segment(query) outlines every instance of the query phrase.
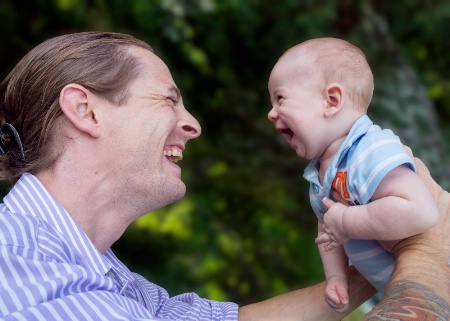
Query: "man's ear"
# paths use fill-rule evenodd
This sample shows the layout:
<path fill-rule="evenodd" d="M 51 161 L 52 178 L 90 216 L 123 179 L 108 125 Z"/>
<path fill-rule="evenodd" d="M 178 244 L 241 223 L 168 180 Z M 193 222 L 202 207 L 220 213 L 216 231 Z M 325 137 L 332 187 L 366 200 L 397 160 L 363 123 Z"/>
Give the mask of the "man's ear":
<path fill-rule="evenodd" d="M 79 130 L 93 137 L 99 137 L 100 133 L 100 128 L 96 116 L 95 106 L 92 93 L 83 86 L 76 84 L 68 84 L 61 90 L 59 102 L 61 109 L 70 122 Z"/>
<path fill-rule="evenodd" d="M 342 109 L 343 105 L 344 93 L 343 89 L 341 85 L 336 83 L 333 83 L 326 87 L 326 88 L 324 93 L 325 97 L 326 104 L 324 112 L 325 117 L 332 117 L 336 114 Z"/>

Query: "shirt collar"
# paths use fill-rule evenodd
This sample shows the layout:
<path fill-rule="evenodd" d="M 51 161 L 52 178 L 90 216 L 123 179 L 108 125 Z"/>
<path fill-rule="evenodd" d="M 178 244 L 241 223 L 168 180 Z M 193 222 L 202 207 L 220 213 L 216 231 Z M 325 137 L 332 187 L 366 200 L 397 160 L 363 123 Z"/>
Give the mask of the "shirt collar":
<path fill-rule="evenodd" d="M 334 178 L 337 166 L 346 155 L 349 150 L 356 140 L 366 133 L 373 124 L 373 123 L 367 115 L 363 115 L 354 123 L 348 134 L 346 138 L 340 147 L 330 166 L 333 170 L 332 175 L 330 175 Z M 305 169 L 304 172 L 304 178 L 311 182 L 315 183 L 319 185 L 318 177 L 318 168 L 319 160 L 320 159 L 316 158 L 311 160 L 311 161 Z"/>
<path fill-rule="evenodd" d="M 342 144 L 336 156 L 333 160 L 333 165 L 339 164 L 344 156 L 345 156 L 350 148 L 355 142 L 357 140 L 366 133 L 373 124 L 373 123 L 367 115 L 363 115 L 355 122 L 346 138 Z"/>
<path fill-rule="evenodd" d="M 79 254 L 79 257 L 87 267 L 103 275 L 110 269 L 110 265 L 107 260 L 97 249 L 81 228 L 68 213 L 48 191 L 34 175 L 25 172 L 8 194 L 4 197 L 3 202 L 12 213 L 28 214 L 40 219 L 55 227 L 61 233 L 60 237 L 65 239 Z"/>

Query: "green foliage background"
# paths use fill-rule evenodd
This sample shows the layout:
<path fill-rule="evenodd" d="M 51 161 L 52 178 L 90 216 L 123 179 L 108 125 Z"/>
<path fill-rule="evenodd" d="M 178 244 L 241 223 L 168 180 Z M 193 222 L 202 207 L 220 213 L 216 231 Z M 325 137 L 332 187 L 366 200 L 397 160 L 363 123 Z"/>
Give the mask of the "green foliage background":
<path fill-rule="evenodd" d="M 186 107 L 201 121 L 203 132 L 201 137 L 189 143 L 181 165 L 188 192 L 184 199 L 172 205 L 146 215 L 134 223 L 114 246 L 117 255 L 134 270 L 167 289 L 171 295 L 193 291 L 202 296 L 218 300 L 229 300 L 244 304 L 267 298 L 285 291 L 313 284 L 324 279 L 318 252 L 313 242 L 316 232 L 316 221 L 310 209 L 306 181 L 301 177 L 306 161 L 298 159 L 268 121 L 266 116 L 270 108 L 267 90 L 268 75 L 277 58 L 292 45 L 313 37 L 333 36 L 349 40 L 364 51 L 373 69 L 376 85 L 370 116 L 382 126 L 392 128 L 429 167 L 435 178 L 447 189 L 450 185 L 450 174 L 447 164 L 450 113 L 449 82 L 450 65 L 448 27 L 450 12 L 450 1 L 290 0 L 128 0 L 0 0 L 0 74 L 3 78 L 18 60 L 30 49 L 49 37 L 71 32 L 101 30 L 129 33 L 148 42 L 168 65 L 182 93 Z"/>

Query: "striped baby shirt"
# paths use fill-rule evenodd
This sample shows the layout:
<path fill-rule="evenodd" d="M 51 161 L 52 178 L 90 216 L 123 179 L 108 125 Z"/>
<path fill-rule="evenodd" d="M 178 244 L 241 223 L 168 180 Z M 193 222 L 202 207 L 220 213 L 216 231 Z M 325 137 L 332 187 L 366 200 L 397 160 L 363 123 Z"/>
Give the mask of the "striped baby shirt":
<path fill-rule="evenodd" d="M 321 201 L 325 197 L 331 198 L 331 192 L 334 187 L 347 201 L 354 205 L 361 205 L 369 203 L 378 185 L 386 174 L 400 165 L 406 165 L 415 171 L 415 166 L 399 139 L 391 130 L 381 128 L 373 123 L 368 116 L 364 115 L 356 121 L 325 174 L 323 184 L 319 183 L 318 159 L 313 159 L 304 171 L 304 178 L 310 182 L 310 189 L 309 193 L 311 205 L 319 220 L 323 222 L 323 216 L 327 210 Z M 382 293 L 394 269 L 394 258 L 392 254 L 384 249 L 377 240 L 350 240 L 344 244 L 344 248 L 350 261 L 372 284 L 376 289 Z"/>
<path fill-rule="evenodd" d="M 18 320 L 22 321 L 39 320 L 45 321 L 92 320 L 238 320 L 238 306 L 233 303 L 218 302 L 201 298 L 193 292 L 170 297 L 166 290 L 148 281 L 141 276 L 132 272 L 109 250 L 103 254 L 98 251 L 90 240 L 67 212 L 50 194 L 34 175 L 24 174 L 13 187 L 0 206 L 0 320 Z"/>

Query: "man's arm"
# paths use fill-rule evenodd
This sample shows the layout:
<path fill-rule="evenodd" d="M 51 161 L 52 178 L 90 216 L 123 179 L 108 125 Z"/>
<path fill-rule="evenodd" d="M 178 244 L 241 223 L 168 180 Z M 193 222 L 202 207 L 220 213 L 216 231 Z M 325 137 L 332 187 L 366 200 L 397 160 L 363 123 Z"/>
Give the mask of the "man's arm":
<path fill-rule="evenodd" d="M 400 241 L 392 250 L 397 256 L 395 271 L 385 290 L 385 295 L 376 307 L 363 319 L 367 321 L 382 320 L 399 320 L 418 321 L 427 320 L 446 321 L 450 320 L 450 268 L 449 264 L 450 250 L 450 195 L 439 186 L 432 178 L 427 168 L 419 159 L 415 159 L 418 174 L 432 194 L 438 206 L 440 214 L 440 223 L 428 231 Z"/>
<path fill-rule="evenodd" d="M 347 314 L 337 313 L 326 303 L 324 296 L 324 288 L 326 283 L 323 282 L 316 285 L 284 294 L 261 302 L 244 306 L 239 308 L 239 321 L 268 321 L 272 320 L 277 321 L 283 320 L 284 321 L 292 320 L 301 321 L 327 321 L 340 320 Z M 350 300 L 348 314 L 376 293 L 375 289 L 351 266 L 348 273 L 349 291 Z"/>

